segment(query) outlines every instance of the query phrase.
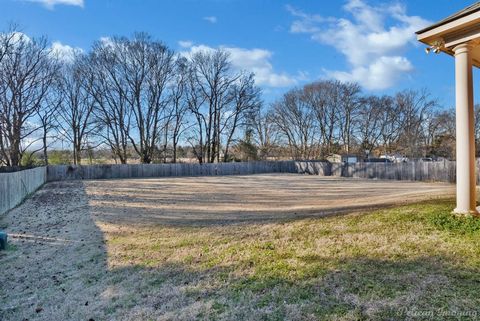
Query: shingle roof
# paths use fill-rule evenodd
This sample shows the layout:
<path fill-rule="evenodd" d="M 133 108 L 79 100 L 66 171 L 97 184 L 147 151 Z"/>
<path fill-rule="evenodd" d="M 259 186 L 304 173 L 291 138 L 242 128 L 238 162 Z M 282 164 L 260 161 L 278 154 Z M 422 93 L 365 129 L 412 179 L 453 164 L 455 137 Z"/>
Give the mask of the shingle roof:
<path fill-rule="evenodd" d="M 416 32 L 416 34 L 420 34 L 427 31 L 435 28 L 447 23 L 463 17 L 475 12 L 480 11 L 480 2 L 477 2 L 457 12 L 438 22 L 432 25 L 421 30 Z"/>

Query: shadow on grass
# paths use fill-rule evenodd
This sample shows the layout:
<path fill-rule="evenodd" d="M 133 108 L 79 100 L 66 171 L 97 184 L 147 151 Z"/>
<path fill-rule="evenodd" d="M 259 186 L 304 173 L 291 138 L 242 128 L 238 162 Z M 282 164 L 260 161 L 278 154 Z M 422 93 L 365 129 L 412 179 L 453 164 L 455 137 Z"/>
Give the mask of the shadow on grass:
<path fill-rule="evenodd" d="M 324 259 L 311 257 L 306 259 L 312 267 L 305 275 L 299 275 L 292 271 L 284 274 L 277 271 L 257 271 L 245 276 L 236 276 L 239 267 L 217 267 L 209 269 L 200 269 L 184 264 L 167 264 L 149 268 L 137 265 L 118 268 L 108 271 L 109 291 L 113 293 L 111 300 L 100 313 L 100 317 L 108 319 L 223 320 L 397 320 L 404 319 L 427 320 L 445 320 L 474 319 L 480 312 L 476 297 L 479 283 L 478 270 L 453 268 L 441 257 L 424 257 L 413 260 L 404 260 L 396 262 L 375 259 L 353 258 L 330 262 L 336 268 L 326 268 Z"/>
<path fill-rule="evenodd" d="M 121 215 L 117 207 L 102 206 L 102 222 L 109 224 L 117 224 L 137 226 L 143 226 L 158 225 L 174 227 L 210 227 L 219 226 L 256 224 L 266 224 L 282 222 L 287 222 L 311 218 L 320 218 L 385 209 L 401 206 L 402 201 L 383 204 L 365 205 L 359 205 L 326 207 L 321 209 L 288 209 L 276 211 L 246 211 L 238 210 L 226 211 L 200 210 L 190 211 L 169 209 L 167 213 L 160 213 L 154 209 L 150 210 L 142 206 L 135 207 L 130 205 L 128 209 L 128 214 Z"/>

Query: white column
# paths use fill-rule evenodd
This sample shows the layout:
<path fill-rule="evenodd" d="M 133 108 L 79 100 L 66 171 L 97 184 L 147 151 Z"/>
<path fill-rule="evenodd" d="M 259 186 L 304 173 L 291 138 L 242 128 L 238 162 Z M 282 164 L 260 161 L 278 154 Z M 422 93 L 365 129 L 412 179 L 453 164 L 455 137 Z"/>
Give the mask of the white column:
<path fill-rule="evenodd" d="M 462 44 L 455 47 L 453 50 L 455 54 L 455 71 L 456 93 L 456 161 L 457 167 L 456 171 L 457 177 L 456 194 L 457 206 L 453 212 L 460 214 L 478 214 L 476 207 L 475 156 L 474 119 L 473 92 L 472 64 L 471 51 L 471 47 L 467 44 Z"/>

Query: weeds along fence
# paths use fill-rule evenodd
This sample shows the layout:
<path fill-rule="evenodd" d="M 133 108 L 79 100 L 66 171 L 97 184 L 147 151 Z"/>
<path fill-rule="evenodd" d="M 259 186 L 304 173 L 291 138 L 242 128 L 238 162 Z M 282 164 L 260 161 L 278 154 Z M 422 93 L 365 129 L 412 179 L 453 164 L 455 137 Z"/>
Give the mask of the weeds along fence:
<path fill-rule="evenodd" d="M 36 168 L 13 172 L 0 173 L 0 215 L 20 204 L 27 196 L 34 192 L 47 181 L 47 167 L 38 167 Z"/>

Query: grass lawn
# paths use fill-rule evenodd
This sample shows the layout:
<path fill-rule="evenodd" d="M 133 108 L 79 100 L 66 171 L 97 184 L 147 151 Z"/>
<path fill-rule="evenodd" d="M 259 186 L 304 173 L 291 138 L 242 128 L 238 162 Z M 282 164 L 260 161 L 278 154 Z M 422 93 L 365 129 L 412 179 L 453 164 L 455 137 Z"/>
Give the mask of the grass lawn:
<path fill-rule="evenodd" d="M 252 221 L 236 223 L 183 224 L 149 223 L 135 224 L 135 208 L 141 208 L 145 216 L 160 213 L 160 209 L 151 209 L 160 198 L 152 197 L 151 203 L 137 197 L 123 205 L 119 203 L 123 196 L 114 197 L 111 187 L 98 197 L 80 182 L 49 183 L 21 206 L 2 217 L 0 227 L 11 233 L 10 249 L 0 253 L 0 320 L 256 320 L 472 320 L 480 316 L 480 220 L 452 217 L 453 199 L 442 199 L 366 212 L 315 218 Z M 173 196 L 176 192 L 170 187 L 165 189 Z M 114 213 L 110 204 L 120 204 Z M 162 212 L 162 219 L 170 214 Z M 126 217 L 120 220 L 120 211 Z"/>
<path fill-rule="evenodd" d="M 109 312 L 112 318 L 130 314 L 133 318 L 154 319 L 158 316 L 173 320 L 197 319 L 222 320 L 326 320 L 461 319 L 469 320 L 480 315 L 480 224 L 469 220 L 458 220 L 450 217 L 452 201 L 437 201 L 424 204 L 416 204 L 362 214 L 271 224 L 205 227 L 157 227 L 132 229 L 130 233 L 112 228 L 106 234 L 109 270 L 117 276 L 113 278 L 114 292 L 122 293 Z"/>

